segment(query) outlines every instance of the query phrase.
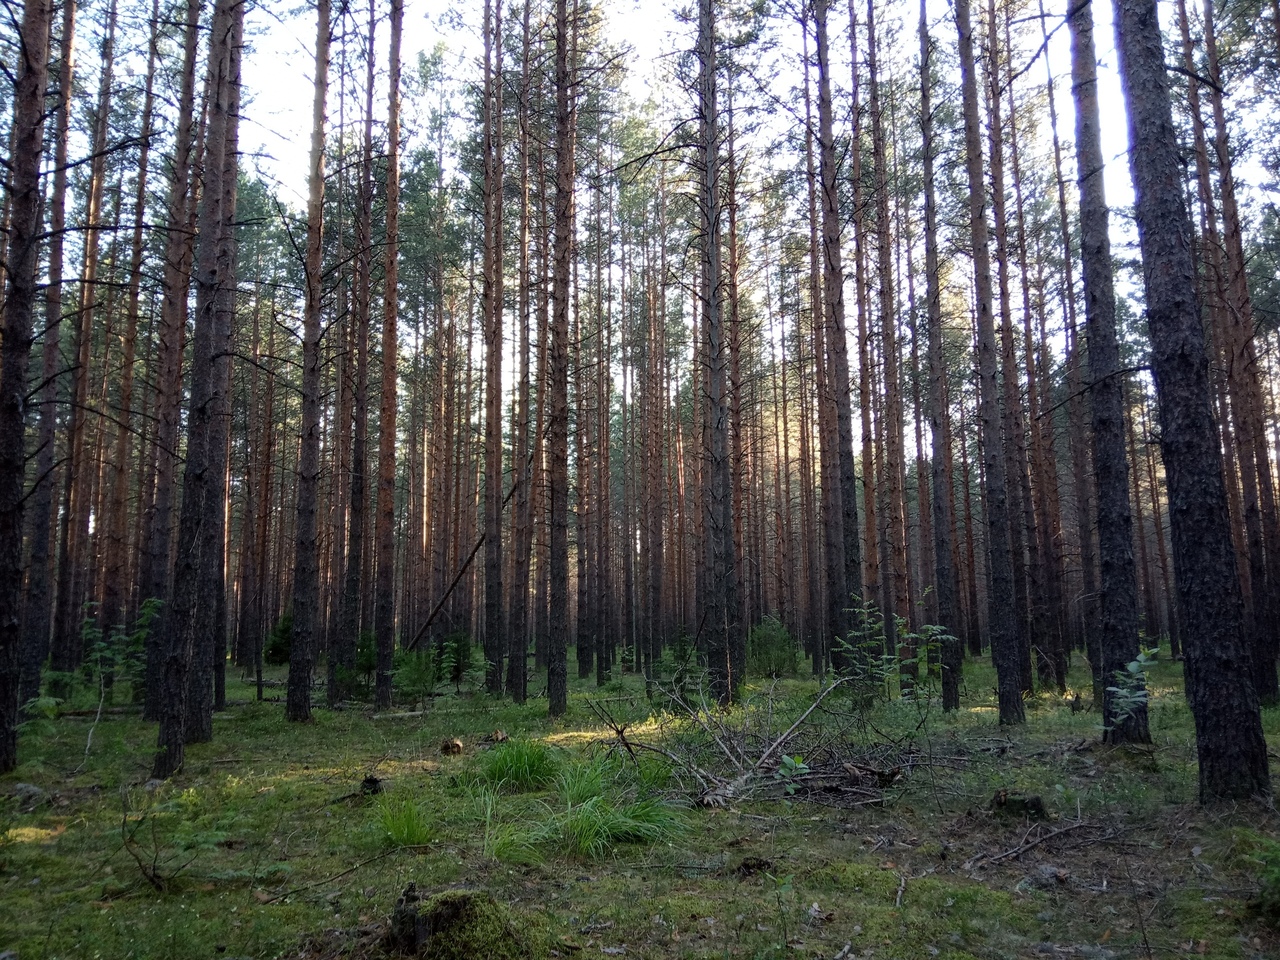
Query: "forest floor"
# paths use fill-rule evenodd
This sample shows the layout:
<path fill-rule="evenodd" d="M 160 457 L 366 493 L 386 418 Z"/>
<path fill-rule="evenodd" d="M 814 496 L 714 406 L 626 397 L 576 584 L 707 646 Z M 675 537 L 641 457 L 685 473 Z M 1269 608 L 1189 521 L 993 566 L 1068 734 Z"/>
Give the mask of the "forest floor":
<path fill-rule="evenodd" d="M 1031 698 L 1022 728 L 997 726 L 989 664 L 969 661 L 963 710 L 946 717 L 930 698 L 856 704 L 836 690 L 781 744 L 777 739 L 819 694 L 816 680 L 753 683 L 745 707 L 694 717 L 662 697 L 646 698 L 642 679 L 630 674 L 599 691 L 591 681 L 573 681 L 568 716 L 548 722 L 545 698 L 520 707 L 479 694 L 436 696 L 421 715 L 377 718 L 361 707 L 318 711 L 312 725 L 286 725 L 280 702 L 254 702 L 252 686 L 229 681 L 230 708 L 215 717 L 213 742 L 188 748 L 186 770 L 171 783 L 147 782 L 156 731 L 131 712 L 95 712 L 90 692 L 59 718 L 33 721 L 21 741 L 19 770 L 0 779 L 0 958 L 373 957 L 396 899 L 411 881 L 425 894 L 459 886 L 489 891 L 542 956 L 916 958 L 1279 957 L 1280 936 L 1249 908 L 1267 869 L 1280 881 L 1280 816 L 1257 807 L 1205 810 L 1197 805 L 1192 727 L 1176 664 L 1159 662 L 1151 673 L 1152 749 L 1103 748 L 1089 689 Z M 1280 709 L 1263 717 L 1271 743 L 1280 742 Z M 602 716 L 624 729 L 632 759 Z M 366 777 L 378 777 L 378 796 L 361 792 Z M 442 754 L 442 741 L 457 738 L 461 754 Z M 699 807 L 696 796 L 711 792 L 721 802 Z M 491 746 L 496 729 L 511 740 Z"/>

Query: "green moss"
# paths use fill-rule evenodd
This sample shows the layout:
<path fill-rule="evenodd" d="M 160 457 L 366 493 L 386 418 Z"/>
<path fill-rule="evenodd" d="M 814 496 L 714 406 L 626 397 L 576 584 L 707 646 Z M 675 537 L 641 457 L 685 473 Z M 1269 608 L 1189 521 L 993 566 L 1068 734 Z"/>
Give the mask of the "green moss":
<path fill-rule="evenodd" d="M 404 896 L 393 918 L 387 945 L 393 950 L 413 953 L 428 960 L 471 960 L 482 957 L 491 960 L 539 960 L 547 954 L 545 938 L 523 917 L 517 923 L 510 910 L 483 891 L 459 890 L 446 891 L 419 902 L 411 888 Z"/>

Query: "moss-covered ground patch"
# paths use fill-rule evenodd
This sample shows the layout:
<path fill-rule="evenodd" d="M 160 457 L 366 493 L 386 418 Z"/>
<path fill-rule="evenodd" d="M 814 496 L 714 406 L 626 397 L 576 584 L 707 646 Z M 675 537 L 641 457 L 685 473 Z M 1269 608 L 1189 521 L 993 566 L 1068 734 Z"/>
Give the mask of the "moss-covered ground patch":
<path fill-rule="evenodd" d="M 1153 673 L 1152 749 L 1102 748 L 1083 672 L 1065 698 L 1045 693 L 1029 701 L 1026 727 L 1010 730 L 996 725 L 988 666 L 969 663 L 963 711 L 945 718 L 931 701 L 894 700 L 860 712 L 836 696 L 813 716 L 852 744 L 910 750 L 925 759 L 882 788 L 882 803 L 855 804 L 814 794 L 742 797 L 717 808 L 698 808 L 665 757 L 608 752 L 612 735 L 589 705 L 600 698 L 634 741 L 653 742 L 681 726 L 660 702 L 645 698 L 643 678 L 625 675 L 600 692 L 588 680 L 573 689 L 568 716 L 550 723 L 543 700 L 521 707 L 475 695 L 434 697 L 425 715 L 377 718 L 364 709 L 318 710 L 312 725 L 286 725 L 280 703 L 253 703 L 251 687 L 229 682 L 232 707 L 216 716 L 214 742 L 190 747 L 184 774 L 167 784 L 147 781 L 156 731 L 130 712 L 104 714 L 85 753 L 92 716 L 40 721 L 22 739 L 19 770 L 0 779 L 0 948 L 23 959 L 308 956 L 302 944 L 326 930 L 329 944 L 369 945 L 410 881 L 426 895 L 454 889 L 483 890 L 549 943 L 549 955 L 652 957 L 1207 957 L 1248 958 L 1280 955 L 1276 934 L 1249 909 L 1280 822 L 1260 807 L 1205 811 L 1195 804 L 1195 751 L 1178 665 L 1161 662 Z M 793 718 L 813 701 L 817 682 L 787 681 L 753 687 L 756 708 Z M 997 789 L 1042 798 L 1044 819 L 991 809 Z M 389 838 L 388 812 L 411 808 L 418 832 Z M 1267 736 L 1280 739 L 1280 711 L 1266 711 Z M 462 756 L 441 755 L 445 738 L 463 741 Z M 382 795 L 361 789 L 368 777 L 378 777 Z M 497 748 L 488 743 L 499 728 L 510 739 Z"/>

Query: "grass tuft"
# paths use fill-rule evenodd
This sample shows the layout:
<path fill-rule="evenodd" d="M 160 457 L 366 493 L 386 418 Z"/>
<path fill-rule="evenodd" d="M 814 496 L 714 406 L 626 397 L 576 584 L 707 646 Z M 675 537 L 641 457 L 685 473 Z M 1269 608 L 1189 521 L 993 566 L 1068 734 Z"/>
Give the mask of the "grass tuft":
<path fill-rule="evenodd" d="M 421 846 L 429 843 L 433 835 L 433 830 L 424 807 L 411 796 L 393 793 L 380 796 L 375 804 L 375 819 L 383 833 L 384 839 L 389 845 L 399 847 Z"/>
<path fill-rule="evenodd" d="M 564 810 L 553 815 L 534 835 L 538 842 L 549 844 L 568 854 L 590 859 L 600 859 L 615 845 L 623 843 L 652 844 L 674 838 L 684 831 L 685 821 L 675 808 L 656 800 L 645 800 L 619 807 L 612 804 L 602 796 L 594 796 L 579 804 L 567 806 Z"/>
<path fill-rule="evenodd" d="M 593 798 L 603 796 L 605 788 L 605 770 L 600 762 L 572 764 L 560 772 L 556 778 L 557 792 L 564 803 L 570 806 L 580 805 Z"/>
<path fill-rule="evenodd" d="M 510 792 L 524 792 L 540 790 L 549 786 L 555 781 L 560 765 L 559 758 L 550 747 L 538 741 L 510 740 L 481 755 L 479 762 L 479 776 L 481 781 Z"/>

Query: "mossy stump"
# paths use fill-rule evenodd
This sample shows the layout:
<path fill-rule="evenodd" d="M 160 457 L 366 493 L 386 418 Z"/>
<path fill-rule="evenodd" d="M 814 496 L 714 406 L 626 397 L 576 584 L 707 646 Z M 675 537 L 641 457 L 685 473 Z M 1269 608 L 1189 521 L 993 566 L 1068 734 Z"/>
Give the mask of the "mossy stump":
<path fill-rule="evenodd" d="M 415 884 L 410 883 L 398 901 L 391 917 L 386 943 L 388 952 L 431 960 L 471 960 L 482 957 L 492 960 L 541 960 L 545 953 L 526 932 L 514 923 L 508 909 L 494 900 L 487 892 L 475 890 L 451 890 L 424 898 L 417 892 Z"/>

